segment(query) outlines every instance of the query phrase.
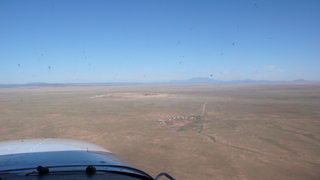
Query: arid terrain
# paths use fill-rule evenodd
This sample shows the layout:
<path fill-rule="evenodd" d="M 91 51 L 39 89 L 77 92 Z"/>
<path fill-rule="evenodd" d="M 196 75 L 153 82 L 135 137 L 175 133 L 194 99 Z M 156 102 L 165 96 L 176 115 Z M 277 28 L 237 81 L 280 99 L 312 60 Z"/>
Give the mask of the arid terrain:
<path fill-rule="evenodd" d="M 238 84 L 184 85 L 130 85 L 108 86 L 31 87 L 0 88 L 0 141 L 40 138 L 61 138 L 81 140 L 99 145 L 121 156 L 136 166 L 154 177 L 161 172 L 166 172 L 178 179 L 277 179 L 281 180 L 304 179 L 320 179 L 320 83 L 284 83 L 282 84 Z"/>

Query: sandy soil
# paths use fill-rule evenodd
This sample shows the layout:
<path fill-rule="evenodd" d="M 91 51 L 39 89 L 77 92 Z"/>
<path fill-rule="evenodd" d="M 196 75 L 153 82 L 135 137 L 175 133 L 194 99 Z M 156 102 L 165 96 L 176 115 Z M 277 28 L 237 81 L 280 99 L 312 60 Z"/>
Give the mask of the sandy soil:
<path fill-rule="evenodd" d="M 161 172 L 166 172 L 178 179 L 320 179 L 320 103 L 319 99 L 320 89 L 320 83 L 289 83 L 285 84 L 258 84 L 220 85 L 144 85 L 81 87 L 44 87 L 0 88 L 0 141 L 31 138 L 62 138 L 82 140 L 97 144 L 123 157 L 138 167 L 154 176 Z M 185 119 L 172 117 L 190 117 Z"/>

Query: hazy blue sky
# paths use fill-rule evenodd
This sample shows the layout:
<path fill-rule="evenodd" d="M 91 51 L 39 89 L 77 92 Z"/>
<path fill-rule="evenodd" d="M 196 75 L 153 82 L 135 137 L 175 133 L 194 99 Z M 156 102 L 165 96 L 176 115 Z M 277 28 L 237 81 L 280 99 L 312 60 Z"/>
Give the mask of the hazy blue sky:
<path fill-rule="evenodd" d="M 281 0 L 277 1 L 257 0 L 253 1 L 237 0 L 180 1 L 166 0 L 91 1 L 28 1 L 0 0 L 0 83 L 5 84 L 37 82 L 59 83 L 106 82 L 159 82 L 173 80 L 183 80 L 195 77 L 208 77 L 220 80 L 240 80 L 244 79 L 265 80 L 293 80 L 297 79 L 320 80 L 320 0 Z"/>

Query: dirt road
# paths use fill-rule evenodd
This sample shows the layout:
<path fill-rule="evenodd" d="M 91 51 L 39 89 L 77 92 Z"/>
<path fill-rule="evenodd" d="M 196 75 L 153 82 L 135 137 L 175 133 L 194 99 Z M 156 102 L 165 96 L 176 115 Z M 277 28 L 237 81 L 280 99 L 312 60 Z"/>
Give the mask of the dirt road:
<path fill-rule="evenodd" d="M 205 102 L 203 106 L 202 112 L 201 116 L 204 116 L 205 110 L 206 108 L 206 104 L 209 102 Z"/>

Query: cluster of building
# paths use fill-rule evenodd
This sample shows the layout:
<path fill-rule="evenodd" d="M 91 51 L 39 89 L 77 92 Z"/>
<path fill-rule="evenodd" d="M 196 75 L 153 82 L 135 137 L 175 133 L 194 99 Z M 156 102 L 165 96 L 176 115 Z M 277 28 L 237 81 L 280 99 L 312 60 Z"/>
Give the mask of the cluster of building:
<path fill-rule="evenodd" d="M 90 97 L 91 98 L 95 98 L 104 97 L 104 95 L 97 95 Z"/>
<path fill-rule="evenodd" d="M 179 120 L 192 120 L 196 118 L 192 116 L 177 116 L 175 117 L 169 118 L 164 120 L 160 119 L 157 121 L 161 124 L 164 123 L 168 121 Z"/>
<path fill-rule="evenodd" d="M 89 98 L 95 98 L 108 97 L 114 97 L 114 95 L 112 94 L 108 94 L 104 95 L 96 95 Z"/>

